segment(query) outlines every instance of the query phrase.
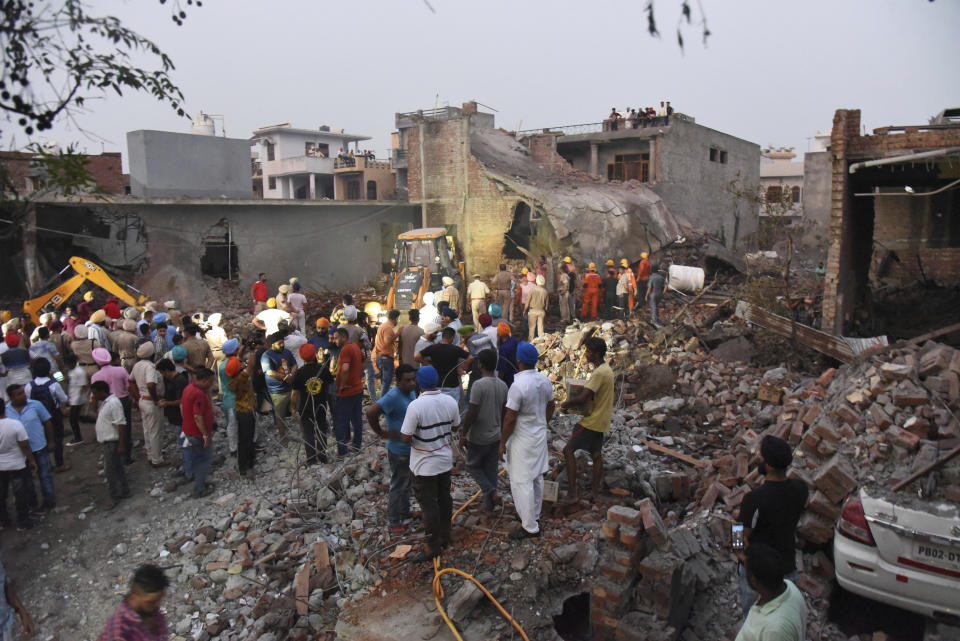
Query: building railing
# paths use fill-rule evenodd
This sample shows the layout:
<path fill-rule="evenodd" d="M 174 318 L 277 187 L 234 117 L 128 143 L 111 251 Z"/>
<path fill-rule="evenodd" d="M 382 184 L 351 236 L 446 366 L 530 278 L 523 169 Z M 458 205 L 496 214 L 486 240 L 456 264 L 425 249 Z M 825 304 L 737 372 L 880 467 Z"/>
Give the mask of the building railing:
<path fill-rule="evenodd" d="M 635 122 L 638 126 L 634 127 L 634 121 L 628 118 L 618 120 L 616 129 L 612 129 L 613 122 L 609 118 L 600 122 L 548 127 L 536 129 L 522 130 L 515 132 L 518 138 L 525 136 L 543 134 L 576 135 L 635 129 L 646 127 L 669 125 L 670 120 L 676 119 L 688 122 L 696 122 L 693 117 L 675 111 L 673 114 L 667 117 L 650 117 L 645 120 L 639 119 Z"/>
<path fill-rule="evenodd" d="M 390 169 L 391 165 L 389 161 L 379 160 L 364 156 L 357 156 L 352 158 L 348 157 L 336 158 L 334 164 L 334 169 L 354 168 L 358 170 L 369 168 Z"/>

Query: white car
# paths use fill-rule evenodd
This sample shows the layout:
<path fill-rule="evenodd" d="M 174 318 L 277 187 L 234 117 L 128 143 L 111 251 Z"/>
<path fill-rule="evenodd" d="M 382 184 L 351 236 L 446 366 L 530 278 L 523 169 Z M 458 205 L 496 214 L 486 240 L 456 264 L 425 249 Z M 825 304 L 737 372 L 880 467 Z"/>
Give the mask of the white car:
<path fill-rule="evenodd" d="M 908 494 L 889 494 L 883 498 L 869 495 L 866 489 L 861 488 L 858 493 L 851 495 L 844 504 L 834 537 L 834 558 L 836 577 L 841 587 L 856 594 L 955 625 L 960 621 L 960 509 L 958 505 L 936 500 L 924 500 Z"/>

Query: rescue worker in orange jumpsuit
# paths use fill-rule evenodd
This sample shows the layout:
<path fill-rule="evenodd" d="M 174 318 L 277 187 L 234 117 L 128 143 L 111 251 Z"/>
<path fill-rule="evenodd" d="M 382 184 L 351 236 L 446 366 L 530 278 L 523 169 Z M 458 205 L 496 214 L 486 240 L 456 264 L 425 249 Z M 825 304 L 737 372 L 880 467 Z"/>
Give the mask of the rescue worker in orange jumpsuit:
<path fill-rule="evenodd" d="M 629 261 L 624 257 L 620 262 L 621 266 L 625 268 L 627 273 L 629 276 L 629 281 L 628 308 L 626 311 L 627 315 L 634 309 L 637 298 L 636 298 L 638 291 L 637 282 L 634 273 L 629 267 Z"/>
<path fill-rule="evenodd" d="M 598 308 L 601 299 L 603 288 L 603 281 L 599 274 L 596 273 L 596 264 L 591 262 L 588 267 L 588 272 L 584 275 L 583 282 L 583 300 L 581 312 L 581 317 L 588 320 L 596 319 L 598 313 Z"/>
<path fill-rule="evenodd" d="M 648 260 L 648 254 L 644 251 L 641 255 L 641 260 L 638 265 L 637 270 L 638 300 L 642 301 L 645 300 L 648 282 L 651 272 L 651 266 Z"/>

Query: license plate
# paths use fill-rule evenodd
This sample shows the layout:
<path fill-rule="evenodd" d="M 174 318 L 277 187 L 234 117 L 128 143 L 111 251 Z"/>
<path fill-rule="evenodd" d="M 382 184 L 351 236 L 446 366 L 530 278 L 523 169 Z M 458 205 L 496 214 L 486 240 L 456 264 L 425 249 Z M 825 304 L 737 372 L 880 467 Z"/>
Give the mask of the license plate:
<path fill-rule="evenodd" d="M 956 571 L 960 571 L 960 549 L 929 543 L 914 543 L 913 557 L 915 561 L 926 564 Z"/>

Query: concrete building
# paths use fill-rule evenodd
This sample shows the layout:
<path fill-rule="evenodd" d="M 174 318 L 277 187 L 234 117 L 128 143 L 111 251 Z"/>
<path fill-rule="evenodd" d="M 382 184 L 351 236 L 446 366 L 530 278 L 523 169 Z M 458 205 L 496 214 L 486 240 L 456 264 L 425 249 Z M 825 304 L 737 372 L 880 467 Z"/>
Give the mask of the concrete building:
<path fill-rule="evenodd" d="M 960 122 L 943 121 L 927 125 L 882 127 L 874 130 L 872 135 L 861 135 L 860 110 L 841 109 L 835 112 L 830 148 L 832 172 L 831 195 L 830 242 L 822 311 L 824 330 L 846 335 L 890 333 L 894 336 L 914 335 L 956 323 L 960 300 L 956 288 L 960 275 Z"/>
<path fill-rule="evenodd" d="M 480 112 L 476 102 L 467 102 L 462 107 L 397 114 L 394 158 L 399 189 L 405 189 L 410 202 L 420 206 L 423 227 L 447 227 L 458 239 L 470 272 L 492 275 L 503 258 L 524 258 L 541 254 L 555 257 L 570 254 L 581 260 L 599 262 L 616 256 L 638 261 L 641 251 L 653 252 L 687 232 L 687 227 L 675 218 L 654 191 L 639 183 L 603 183 L 574 170 L 557 152 L 556 134 L 528 136 L 520 140 L 494 127 L 494 115 Z"/>
<path fill-rule="evenodd" d="M 288 123 L 258 128 L 251 139 L 251 144 L 255 145 L 259 170 L 254 169 L 254 179 L 262 179 L 262 193 L 264 199 L 337 199 L 334 159 L 341 153 L 348 153 L 353 143 L 355 153 L 359 154 L 358 142 L 370 140 L 369 136 L 346 134 L 343 130 L 332 131 L 326 125 L 316 129 L 294 128 Z"/>
<path fill-rule="evenodd" d="M 46 184 L 46 171 L 41 163 L 37 163 L 38 155 L 34 153 L 20 152 L 0 152 L 0 163 L 6 173 L 6 184 L 0 185 L 1 189 L 8 189 L 21 197 L 32 194 L 43 189 Z M 85 160 L 85 168 L 90 174 L 97 188 L 109 194 L 121 195 L 129 192 L 129 176 L 122 173 L 122 158 L 120 152 L 106 152 L 98 155 L 82 155 Z M 14 194 L 10 193 L 5 195 L 11 198 Z"/>
<path fill-rule="evenodd" d="M 600 122 L 549 128 L 537 131 L 557 133 L 557 151 L 573 168 L 609 181 L 640 181 L 661 196 L 671 212 L 702 229 L 729 248 L 736 249 L 757 229 L 757 204 L 749 199 L 735 197 L 730 190 L 751 191 L 759 185 L 760 147 L 756 144 L 696 123 L 692 116 L 674 112 L 670 117 L 633 129 L 625 122 L 615 131 Z M 521 135 L 535 132 L 517 132 Z"/>
<path fill-rule="evenodd" d="M 180 133 L 150 130 L 139 130 L 126 133 L 130 174 L 131 195 L 142 197 L 175 198 L 179 197 L 196 198 L 224 197 L 229 198 L 251 198 L 249 141 L 212 135 L 208 133 Z"/>
<path fill-rule="evenodd" d="M 762 149 L 760 165 L 760 192 L 764 200 L 759 212 L 761 217 L 772 215 L 776 216 L 799 217 L 803 214 L 802 205 L 804 182 L 804 162 L 794 161 L 796 154 L 793 148 L 770 148 Z"/>
<path fill-rule="evenodd" d="M 396 180 L 391 165 L 389 161 L 380 161 L 370 156 L 359 156 L 335 159 L 334 168 L 334 190 L 336 195 L 335 200 L 365 201 L 396 200 Z"/>
<path fill-rule="evenodd" d="M 397 234 L 419 226 L 420 209 L 412 205 L 321 201 L 136 198 L 120 197 L 108 200 L 88 198 L 43 201 L 37 207 L 37 243 L 46 259 L 44 277 L 52 276 L 74 255 L 89 257 L 147 293 L 167 295 L 186 307 L 203 306 L 202 275 L 252 283 L 260 272 L 267 272 L 272 284 L 296 275 L 308 289 L 350 289 L 364 286 L 388 268 Z"/>

